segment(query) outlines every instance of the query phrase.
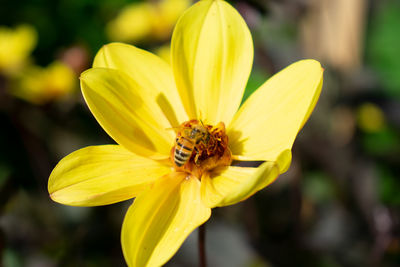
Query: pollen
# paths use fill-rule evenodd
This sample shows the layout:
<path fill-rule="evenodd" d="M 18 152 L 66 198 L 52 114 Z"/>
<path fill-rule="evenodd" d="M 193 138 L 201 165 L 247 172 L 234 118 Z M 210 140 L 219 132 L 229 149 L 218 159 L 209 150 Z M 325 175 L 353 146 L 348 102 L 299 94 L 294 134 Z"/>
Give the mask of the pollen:
<path fill-rule="evenodd" d="M 170 158 L 175 170 L 187 172 L 196 177 L 200 178 L 205 171 L 209 171 L 217 167 L 230 165 L 232 160 L 231 152 L 228 147 L 228 137 L 225 130 L 225 124 L 221 122 L 214 126 L 205 124 L 201 121 L 195 120 L 191 120 L 183 123 L 178 127 L 175 143 L 171 150 Z"/>

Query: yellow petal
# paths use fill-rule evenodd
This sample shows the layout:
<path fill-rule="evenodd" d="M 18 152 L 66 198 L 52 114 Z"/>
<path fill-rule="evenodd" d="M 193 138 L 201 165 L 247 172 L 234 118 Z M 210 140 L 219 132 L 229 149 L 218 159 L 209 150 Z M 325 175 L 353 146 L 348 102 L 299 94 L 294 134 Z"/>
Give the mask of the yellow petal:
<path fill-rule="evenodd" d="M 282 151 L 282 153 L 277 157 L 276 162 L 279 168 L 280 172 L 281 173 L 282 173 L 286 172 L 289 168 L 291 163 L 292 157 L 292 155 L 291 150 L 287 149 L 287 150 Z"/>
<path fill-rule="evenodd" d="M 202 177 L 201 184 L 201 191 L 202 201 L 208 206 L 212 208 L 218 206 L 224 206 L 231 205 L 246 199 L 273 182 L 279 176 L 279 170 L 277 166 L 274 162 L 265 162 L 257 168 L 237 167 L 233 166 L 222 168 L 215 170 L 209 174 L 207 173 Z"/>
<path fill-rule="evenodd" d="M 177 91 L 174 80 L 171 68 L 166 62 L 151 53 L 133 46 L 120 43 L 112 43 L 102 47 L 95 57 L 93 68 L 100 67 L 115 69 L 126 72 L 138 85 L 141 89 L 137 93 L 145 92 L 146 96 L 150 95 L 152 101 L 158 105 L 165 117 L 169 120 L 171 127 L 177 127 L 183 122 L 189 119 L 184 109 Z"/>
<path fill-rule="evenodd" d="M 253 58 L 253 47 L 251 35 L 247 26 L 242 18 L 236 10 L 226 2 L 218 0 L 204 0 L 195 4 L 182 15 L 175 28 L 172 39 L 171 49 L 173 70 L 178 89 L 186 110 L 191 118 L 199 118 L 210 124 L 215 124 L 221 121 L 228 125 L 239 106 L 247 80 L 250 74 Z"/>
<path fill-rule="evenodd" d="M 322 85 L 323 75 L 323 70 L 319 62 L 312 60 L 303 60 L 295 63 L 286 68 L 274 76 L 266 82 L 253 94 L 249 98 L 240 109 L 228 127 L 228 134 L 230 142 L 230 148 L 232 152 L 238 159 L 247 160 L 256 160 L 277 161 L 277 157 L 285 150 L 290 150 L 297 134 L 310 115 L 319 97 Z M 286 168 L 280 166 L 281 171 Z"/>
<path fill-rule="evenodd" d="M 128 75 L 124 72 L 112 69 L 94 68 L 86 71 L 81 75 L 81 86 L 84 97 L 91 111 L 105 131 L 118 143 L 133 152 L 140 155 L 158 157 L 161 155 L 168 158 L 175 136 L 174 131 L 171 131 L 169 122 L 157 105 L 150 96 L 146 96 L 143 88 Z"/>
<path fill-rule="evenodd" d="M 52 199 L 57 202 L 68 205 L 79 206 L 93 206 L 110 204 L 132 198 L 147 188 L 158 178 L 170 172 L 170 168 L 155 161 L 135 155 L 119 145 L 105 145 L 101 146 L 91 146 L 76 151 L 70 154 L 61 160 L 51 173 L 48 184 L 48 190 Z"/>
<path fill-rule="evenodd" d="M 211 214 L 211 210 L 204 205 L 200 198 L 200 183 L 198 179 L 186 177 L 185 173 L 172 173 L 159 179 L 150 190 L 137 197 L 133 204 L 129 209 L 125 217 L 122 228 L 121 239 L 124 256 L 129 266 L 161 266 L 172 257 L 189 234 L 197 227 L 206 221 Z"/>

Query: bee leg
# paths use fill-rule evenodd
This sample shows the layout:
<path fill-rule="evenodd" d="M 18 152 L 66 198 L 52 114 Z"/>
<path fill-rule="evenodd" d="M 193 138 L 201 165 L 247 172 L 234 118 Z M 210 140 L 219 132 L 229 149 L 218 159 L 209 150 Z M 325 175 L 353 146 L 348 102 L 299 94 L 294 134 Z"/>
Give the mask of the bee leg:
<path fill-rule="evenodd" d="M 194 150 L 196 154 L 194 158 L 194 161 L 196 165 L 200 165 L 198 163 L 198 159 L 200 155 L 199 151 L 196 146 L 195 148 L 194 146 Z"/>

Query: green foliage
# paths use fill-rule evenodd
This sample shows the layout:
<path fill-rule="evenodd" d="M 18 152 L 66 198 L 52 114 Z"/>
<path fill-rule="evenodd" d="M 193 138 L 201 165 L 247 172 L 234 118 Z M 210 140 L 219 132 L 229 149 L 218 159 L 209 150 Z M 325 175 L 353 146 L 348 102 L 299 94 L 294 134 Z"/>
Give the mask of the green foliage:
<path fill-rule="evenodd" d="M 21 257 L 14 251 L 10 249 L 6 249 L 3 253 L 2 266 L 13 267 L 22 267 L 23 265 L 21 259 Z"/>
<path fill-rule="evenodd" d="M 400 36 L 399 32 L 400 26 L 400 2 L 396 0 L 386 1 L 387 2 L 382 1 L 382 6 L 377 10 L 372 19 L 371 26 L 367 42 L 367 58 L 369 63 L 377 72 L 383 85 L 390 95 L 400 99 Z"/>
<path fill-rule="evenodd" d="M 7 165 L 0 163 L 0 190 L 3 185 L 4 185 L 7 180 L 9 176 L 11 171 L 9 167 Z"/>
<path fill-rule="evenodd" d="M 381 166 L 379 169 L 379 175 L 380 173 L 379 181 L 378 186 L 379 184 L 379 196 L 382 202 L 387 205 L 400 207 L 400 182 L 399 177 L 395 175 L 391 169 L 386 167 L 387 166 Z"/>
<path fill-rule="evenodd" d="M 396 153 L 400 148 L 400 141 L 398 137 L 397 132 L 389 128 L 387 128 L 375 133 L 367 133 L 362 136 L 362 141 L 363 147 L 368 153 L 372 155 L 379 156 L 387 155 Z"/>
<path fill-rule="evenodd" d="M 250 76 L 244 93 L 241 104 L 243 104 L 247 98 L 259 88 L 270 76 L 269 74 L 258 69 L 253 69 Z"/>
<path fill-rule="evenodd" d="M 312 202 L 317 203 L 326 203 L 330 201 L 335 198 L 335 193 L 334 189 L 335 189 L 331 179 L 324 173 L 316 171 L 314 172 L 310 172 L 306 173 L 304 179 L 302 187 L 303 192 L 305 196 L 309 198 Z"/>

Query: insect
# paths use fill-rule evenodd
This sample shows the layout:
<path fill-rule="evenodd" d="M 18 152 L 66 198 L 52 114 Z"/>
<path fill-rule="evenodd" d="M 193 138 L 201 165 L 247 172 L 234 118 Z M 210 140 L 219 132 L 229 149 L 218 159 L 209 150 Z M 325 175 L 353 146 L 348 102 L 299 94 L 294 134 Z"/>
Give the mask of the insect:
<path fill-rule="evenodd" d="M 206 148 L 210 139 L 210 134 L 208 130 L 200 120 L 200 124 L 197 120 L 193 120 L 186 123 L 188 125 L 182 125 L 176 139 L 176 143 L 174 153 L 174 162 L 177 167 L 183 166 L 191 157 L 193 153 L 197 153 L 194 159 L 195 164 L 196 163 L 200 154 L 199 147 L 202 143 Z"/>

